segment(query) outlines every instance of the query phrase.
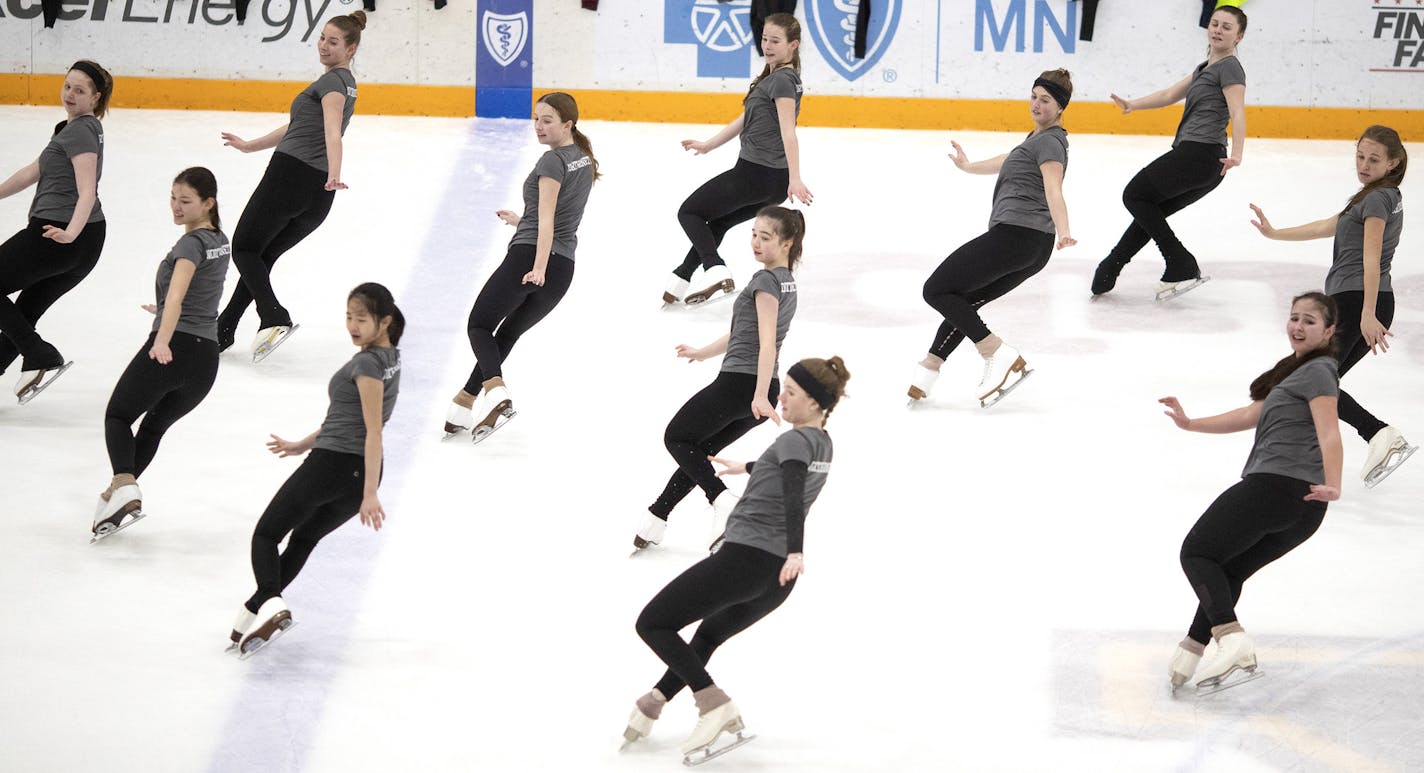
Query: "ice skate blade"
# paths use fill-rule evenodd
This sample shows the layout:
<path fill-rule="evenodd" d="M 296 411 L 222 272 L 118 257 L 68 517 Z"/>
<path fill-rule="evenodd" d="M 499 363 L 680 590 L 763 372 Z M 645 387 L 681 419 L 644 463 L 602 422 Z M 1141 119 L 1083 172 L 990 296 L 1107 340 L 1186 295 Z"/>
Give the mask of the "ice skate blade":
<path fill-rule="evenodd" d="M 471 428 L 446 422 L 443 429 L 443 435 L 442 440 L 447 440 L 465 431 L 470 431 Z"/>
<path fill-rule="evenodd" d="M 1021 373 L 1020 377 L 1007 386 L 1001 387 L 991 394 L 993 398 L 981 398 L 981 408 L 987 409 L 995 405 L 1025 381 L 1034 371 L 1030 369 L 1025 368 Z"/>
<path fill-rule="evenodd" d="M 140 508 L 122 515 L 124 516 L 118 525 L 108 522 L 102 523 L 94 530 L 89 544 L 93 544 L 112 536 L 142 520 L 147 515 Z"/>
<path fill-rule="evenodd" d="M 296 626 L 296 621 L 290 617 L 284 621 L 280 622 L 267 639 L 254 639 L 250 641 L 246 650 L 242 649 L 240 644 L 235 648 L 238 659 L 245 661 L 284 635 Z"/>
<path fill-rule="evenodd" d="M 1378 485 L 1418 450 L 1418 446 L 1413 446 L 1406 443 L 1403 449 L 1396 450 L 1392 449 L 1382 464 L 1371 470 L 1364 480 L 1366 489 L 1372 489 Z"/>
<path fill-rule="evenodd" d="M 736 738 L 730 743 L 719 748 L 713 749 L 715 741 L 707 746 L 693 751 L 684 755 L 683 764 L 689 767 L 698 766 L 743 746 L 756 738 L 754 734 L 748 734 L 743 730 L 738 730 L 736 734 Z"/>
<path fill-rule="evenodd" d="M 1195 697 L 1203 697 L 1215 694 L 1255 680 L 1265 675 L 1257 665 L 1246 668 L 1237 668 L 1218 678 L 1212 683 L 1199 683 L 1195 689 Z"/>
<path fill-rule="evenodd" d="M 262 344 L 255 349 L 252 356 L 252 362 L 257 363 L 264 360 L 299 329 L 300 324 L 293 324 L 282 334 L 273 340 Z"/>
<path fill-rule="evenodd" d="M 474 427 L 471 431 L 472 444 L 478 444 L 509 423 L 511 419 L 518 414 L 507 401 L 491 413 L 498 414 L 493 425 L 486 424 L 482 422 Z"/>
<path fill-rule="evenodd" d="M 682 301 L 686 307 L 704 307 L 735 296 L 735 281 L 730 279 L 698 292 L 690 294 Z"/>
<path fill-rule="evenodd" d="M 1211 279 L 1211 276 L 1203 275 L 1193 280 L 1186 280 L 1174 284 L 1171 288 L 1157 291 L 1155 296 L 1156 302 L 1164 302 L 1178 297 L 1199 287 Z"/>
<path fill-rule="evenodd" d="M 36 396 L 47 388 L 74 364 L 72 360 L 67 362 L 57 368 L 44 370 L 38 379 L 27 386 L 17 394 L 18 404 L 25 405 Z"/>

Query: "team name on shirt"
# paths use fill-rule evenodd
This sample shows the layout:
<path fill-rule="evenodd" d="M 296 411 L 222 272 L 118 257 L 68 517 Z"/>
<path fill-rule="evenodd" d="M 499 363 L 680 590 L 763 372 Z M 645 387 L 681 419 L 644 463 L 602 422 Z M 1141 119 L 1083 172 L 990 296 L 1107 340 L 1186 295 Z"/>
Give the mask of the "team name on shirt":
<path fill-rule="evenodd" d="M 357 98 L 357 91 L 356 87 L 351 87 L 346 87 L 346 92 L 347 96 L 353 99 Z"/>
<path fill-rule="evenodd" d="M 566 168 L 566 171 L 571 172 L 578 170 L 591 165 L 592 161 L 589 157 L 585 156 L 569 163 Z"/>
<path fill-rule="evenodd" d="M 813 461 L 808 464 L 808 472 L 812 473 L 827 474 L 830 472 L 831 466 L 831 462 L 825 461 Z"/>
<path fill-rule="evenodd" d="M 1403 210 L 1403 204 L 1402 199 L 1397 205 L 1392 214 L 1402 214 Z"/>
<path fill-rule="evenodd" d="M 212 260 L 224 257 L 230 256 L 231 248 L 229 244 L 225 244 L 219 247 L 206 250 L 206 260 Z"/>
<path fill-rule="evenodd" d="M 797 293 L 797 285 L 795 281 L 781 282 L 781 292 L 784 294 L 793 293 Z"/>
<path fill-rule="evenodd" d="M 399 362 L 394 365 L 384 370 L 383 381 L 390 381 L 401 369 L 401 365 Z"/>

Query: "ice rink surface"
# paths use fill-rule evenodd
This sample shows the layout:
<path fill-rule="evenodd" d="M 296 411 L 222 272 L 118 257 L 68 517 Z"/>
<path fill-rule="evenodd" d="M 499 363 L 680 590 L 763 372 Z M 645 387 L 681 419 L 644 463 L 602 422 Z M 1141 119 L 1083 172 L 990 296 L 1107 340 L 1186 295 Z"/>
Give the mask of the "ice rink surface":
<path fill-rule="evenodd" d="M 705 344 L 725 332 L 731 307 L 660 311 L 663 277 L 688 249 L 675 210 L 692 189 L 735 162 L 735 145 L 695 158 L 677 140 L 711 136 L 714 127 L 584 123 L 606 175 L 594 188 L 580 232 L 575 283 L 559 308 L 520 342 L 504 369 L 520 415 L 485 444 L 440 440 L 444 409 L 473 364 L 463 328 L 472 300 L 512 235 L 493 210 L 520 209 L 519 189 L 540 151 L 528 122 L 356 116 L 346 137 L 345 182 L 326 225 L 278 262 L 273 283 L 302 330 L 260 366 L 244 353 L 256 322 L 250 312 L 206 402 L 172 429 L 142 482 L 147 520 L 99 545 L 87 545 L 93 504 L 110 477 L 101 424 L 111 388 L 148 333 L 155 267 L 181 233 L 166 209 L 171 178 L 186 165 L 207 165 L 218 175 L 222 216 L 230 234 L 268 159 L 222 147 L 220 131 L 259 137 L 286 119 L 279 115 L 119 110 L 108 117 L 101 197 L 110 228 L 100 265 L 38 325 L 76 366 L 27 407 L 0 400 L 0 471 L 7 504 L 0 562 L 7 611 L 0 657 L 0 771 L 666 771 L 680 768 L 679 746 L 696 719 L 686 694 L 671 703 L 649 739 L 618 753 L 626 715 L 663 669 L 632 629 L 639 610 L 666 581 L 702 556 L 711 513 L 696 493 L 674 513 L 665 545 L 629 559 L 634 526 L 673 468 L 660 439 L 673 411 L 717 373 L 717 362 L 688 364 L 672 356 L 677 343 Z M 800 129 L 805 181 L 813 192 L 797 314 L 780 360 L 841 354 L 854 377 L 830 424 L 836 467 L 808 523 L 807 573 L 785 606 L 719 650 L 710 671 L 740 706 L 756 742 L 706 766 L 707 771 L 1404 771 L 1424 769 L 1423 461 L 1412 461 L 1373 491 L 1359 483 L 1365 444 L 1345 426 L 1345 488 L 1316 537 L 1250 581 L 1238 612 L 1257 642 L 1264 679 L 1208 698 L 1169 697 L 1164 668 L 1196 605 L 1176 558 L 1189 525 L 1239 475 L 1251 438 L 1176 431 L 1154 401 L 1176 394 L 1193 416 L 1244 405 L 1248 381 L 1289 351 L 1283 328 L 1291 295 L 1323 285 L 1331 244 L 1268 242 L 1247 223 L 1254 201 L 1281 227 L 1329 216 L 1356 190 L 1350 141 L 1248 140 L 1244 164 L 1216 191 L 1171 221 L 1213 281 L 1168 305 L 1151 299 L 1162 261 L 1151 245 L 1126 270 L 1114 294 L 1089 302 L 1090 273 L 1129 222 L 1119 194 L 1131 175 L 1170 146 L 1168 137 L 1073 136 L 1065 188 L 1076 245 L 982 316 L 1036 371 L 1012 396 L 986 412 L 973 397 L 980 361 L 968 345 L 953 354 L 929 404 L 907 410 L 904 390 L 938 323 L 919 287 L 943 256 L 985 230 L 994 178 L 961 174 L 947 158 L 951 136 L 976 160 L 1010 150 L 1031 126 L 1028 115 L 1013 134 Z M 345 293 L 367 279 L 389 284 L 408 317 L 401 398 L 386 432 L 385 529 L 375 534 L 353 520 L 325 541 L 286 595 L 299 626 L 246 663 L 223 654 L 232 617 L 253 588 L 247 550 L 254 521 L 300 460 L 274 458 L 263 447 L 269 433 L 298 438 L 320 425 L 328 377 L 354 353 L 343 327 Z M 1343 383 L 1364 405 L 1419 443 L 1424 437 L 1419 401 L 1424 322 L 1417 173 L 1403 188 L 1409 216 L 1393 269 L 1398 305 L 1393 349 L 1363 362 Z M 63 113 L 58 108 L 0 107 L 0 175 L 33 161 Z M 730 232 L 722 250 L 740 284 L 754 271 L 746 225 Z M 23 227 L 31 190 L 0 202 L 0 237 Z M 726 452 L 754 459 L 779 431 L 768 423 Z"/>

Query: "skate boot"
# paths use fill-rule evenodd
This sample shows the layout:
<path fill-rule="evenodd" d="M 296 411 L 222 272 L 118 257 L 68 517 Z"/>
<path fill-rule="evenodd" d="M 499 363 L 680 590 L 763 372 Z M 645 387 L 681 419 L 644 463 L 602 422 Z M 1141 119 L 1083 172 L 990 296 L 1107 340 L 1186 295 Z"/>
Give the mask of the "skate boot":
<path fill-rule="evenodd" d="M 230 634 L 230 643 L 225 651 L 228 653 L 236 653 L 243 635 L 252 625 L 256 618 L 255 614 L 247 610 L 245 606 L 241 606 L 239 615 L 236 618 Z"/>
<path fill-rule="evenodd" d="M 1027 368 L 1026 362 L 1017 350 L 1006 344 L 1000 344 L 999 348 L 991 355 L 985 358 L 985 364 L 982 378 L 977 391 L 982 408 L 987 408 L 993 406 L 1014 389 L 1034 371 Z"/>
<path fill-rule="evenodd" d="M 263 603 L 256 614 L 252 623 L 238 642 L 238 658 L 245 660 L 295 626 L 295 622 L 285 602 L 280 596 L 269 599 Z"/>
<path fill-rule="evenodd" d="M 694 306 L 729 297 L 734 293 L 735 285 L 731 272 L 725 265 L 717 265 L 705 270 L 703 278 L 705 283 L 704 289 L 686 295 L 683 302 L 688 306 Z"/>
<path fill-rule="evenodd" d="M 1179 281 L 1159 281 L 1155 296 L 1156 301 L 1161 302 L 1173 299 L 1198 287 L 1210 280 L 1209 276 L 1199 274 L 1194 277 Z"/>
<path fill-rule="evenodd" d="M 1416 451 L 1419 447 L 1410 445 L 1394 426 L 1387 426 L 1375 434 L 1369 442 L 1369 453 L 1361 473 L 1366 488 L 1373 488 L 1385 479 Z"/>
<path fill-rule="evenodd" d="M 714 685 L 694 693 L 700 716 L 692 733 L 682 746 L 685 765 L 698 765 L 722 755 L 751 741 L 756 736 L 744 734 L 745 725 L 736 706 L 722 690 Z M 736 733 L 736 740 L 720 747 L 713 746 L 723 733 Z"/>
<path fill-rule="evenodd" d="M 1114 289 L 1118 277 L 1128 261 L 1110 254 L 1096 268 L 1091 285 L 1091 294 L 1096 297 L 1107 293 Z"/>
<path fill-rule="evenodd" d="M 474 397 L 469 395 L 462 390 L 459 396 L 452 401 L 448 408 L 444 427 L 445 439 L 450 438 L 462 431 L 468 431 L 474 426 L 473 409 Z M 460 401 L 465 398 L 469 399 L 470 405 L 465 405 Z"/>
<path fill-rule="evenodd" d="M 674 273 L 668 276 L 666 287 L 662 296 L 663 308 L 667 309 L 679 303 L 681 303 L 689 288 L 689 281 L 681 278 Z"/>
<path fill-rule="evenodd" d="M 472 429 L 472 443 L 479 443 L 504 426 L 516 415 L 507 389 L 501 377 L 495 377 L 483 382 L 486 414 Z"/>
<path fill-rule="evenodd" d="M 19 404 L 23 406 L 48 387 L 73 365 L 73 361 L 65 361 L 58 351 L 50 347 L 51 356 L 43 358 L 46 364 L 41 366 L 33 365 L 27 357 L 22 363 L 20 377 L 14 389 Z"/>
<path fill-rule="evenodd" d="M 254 341 L 252 359 L 254 363 L 260 362 L 266 358 L 299 329 L 299 324 L 280 325 L 264 328 L 259 331 Z"/>
<path fill-rule="evenodd" d="M 927 368 L 921 364 L 917 364 L 912 378 L 912 382 L 907 392 L 910 401 L 908 405 L 912 406 L 929 396 L 932 388 L 939 375 L 939 371 Z"/>
<path fill-rule="evenodd" d="M 633 542 L 635 553 L 654 545 L 660 544 L 664 537 L 667 526 L 667 521 L 650 512 L 644 514 L 642 523 L 636 533 Z"/>
<path fill-rule="evenodd" d="M 721 547 L 729 518 L 740 498 L 729 490 L 723 490 L 711 504 L 713 509 L 714 517 L 710 534 L 709 552 L 714 553 Z"/>
<path fill-rule="evenodd" d="M 133 476 L 125 474 L 115 476 L 108 489 L 100 495 L 100 501 L 93 521 L 91 545 L 116 533 L 132 525 L 145 516 L 142 511 L 141 492 Z"/>
<path fill-rule="evenodd" d="M 649 735 L 654 723 L 660 716 L 661 711 L 668 701 L 659 690 L 655 689 L 635 701 L 635 708 L 630 715 L 627 727 L 623 733 L 624 741 L 620 751 L 626 750 L 632 743 Z"/>
<path fill-rule="evenodd" d="M 1196 686 L 1198 695 L 1211 694 L 1252 680 L 1259 677 L 1253 643 L 1237 622 L 1213 627 L 1213 633 L 1217 642 L 1217 649 L 1212 659 L 1196 672 Z"/>
<path fill-rule="evenodd" d="M 1186 638 L 1175 650 L 1169 663 L 1168 675 L 1173 694 L 1191 679 L 1201 659 L 1204 647 L 1196 642 Z"/>

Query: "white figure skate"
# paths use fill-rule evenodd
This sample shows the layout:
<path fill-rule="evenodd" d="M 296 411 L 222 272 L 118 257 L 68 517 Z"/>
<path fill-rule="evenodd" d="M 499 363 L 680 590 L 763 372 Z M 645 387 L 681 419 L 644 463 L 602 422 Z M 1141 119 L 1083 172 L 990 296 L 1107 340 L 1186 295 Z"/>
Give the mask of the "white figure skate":
<path fill-rule="evenodd" d="M 16 385 L 14 392 L 20 405 L 24 405 L 47 388 L 74 364 L 73 361 L 67 361 L 61 365 L 55 368 L 22 371 L 20 378 Z"/>
<path fill-rule="evenodd" d="M 667 526 L 667 521 L 649 512 L 644 512 L 641 524 L 636 533 L 633 542 L 635 548 L 634 555 L 652 546 L 659 544 L 663 541 Z"/>
<path fill-rule="evenodd" d="M 690 283 L 675 274 L 669 274 L 664 292 L 662 296 L 663 308 L 665 310 L 672 308 L 681 303 L 689 290 Z"/>
<path fill-rule="evenodd" d="M 281 597 L 273 597 L 262 604 L 251 625 L 238 642 L 238 658 L 245 660 L 292 629 L 296 624 L 287 606 Z"/>
<path fill-rule="evenodd" d="M 516 414 L 507 389 L 502 383 L 484 392 L 485 408 L 487 412 L 483 419 L 471 429 L 472 443 L 479 443 L 507 424 Z"/>
<path fill-rule="evenodd" d="M 910 387 L 907 392 L 909 399 L 908 405 L 912 406 L 929 397 L 933 386 L 939 375 L 939 371 L 927 368 L 917 363 Z"/>
<path fill-rule="evenodd" d="M 1195 278 L 1176 282 L 1159 281 L 1155 296 L 1156 301 L 1161 302 L 1173 299 L 1199 287 L 1210 280 L 1211 276 L 1201 275 Z"/>
<path fill-rule="evenodd" d="M 230 635 L 230 644 L 227 646 L 226 653 L 236 653 L 243 635 L 252 625 L 256 618 L 255 614 L 247 610 L 245 606 L 242 606 L 239 613 L 234 622 Z"/>
<path fill-rule="evenodd" d="M 1201 655 L 1192 652 L 1179 645 L 1174 652 L 1168 666 L 1168 673 L 1171 689 L 1174 695 L 1182 687 L 1191 680 L 1201 659 Z"/>
<path fill-rule="evenodd" d="M 629 718 L 628 723 L 623 735 L 625 741 L 620 748 L 620 752 L 625 750 L 632 744 L 650 734 L 654 723 L 660 716 L 662 708 L 668 702 L 656 688 L 635 701 L 635 707 Z"/>
<path fill-rule="evenodd" d="M 696 766 L 723 755 L 754 740 L 756 736 L 745 733 L 745 725 L 735 704 L 730 701 L 700 716 L 694 731 L 683 745 L 684 764 L 688 766 Z M 717 740 L 725 733 L 735 733 L 736 739 L 720 746 L 716 745 Z"/>
<path fill-rule="evenodd" d="M 252 359 L 254 363 L 260 362 L 266 358 L 299 329 L 299 325 L 294 324 L 290 326 L 276 326 L 265 328 L 259 331 L 254 341 Z"/>
<path fill-rule="evenodd" d="M 452 401 L 448 408 L 444 428 L 444 439 L 448 439 L 463 431 L 469 431 L 474 426 L 473 409 L 467 408 Z"/>
<path fill-rule="evenodd" d="M 1017 350 L 1006 344 L 1001 344 L 994 354 L 986 358 L 982 378 L 977 391 L 982 408 L 990 408 L 1005 397 L 1034 371 L 1028 369 L 1026 362 Z"/>
<path fill-rule="evenodd" d="M 1214 657 L 1196 672 L 1197 696 L 1210 695 L 1254 680 L 1263 675 L 1258 668 L 1253 643 L 1243 630 L 1221 636 L 1217 641 L 1217 649 Z"/>
<path fill-rule="evenodd" d="M 697 306 L 731 297 L 735 290 L 735 283 L 729 268 L 724 265 L 717 265 L 705 270 L 703 276 L 704 288 L 685 296 L 684 303 L 688 306 Z"/>
<path fill-rule="evenodd" d="M 93 544 L 131 526 L 146 515 L 142 510 L 141 492 L 137 483 L 121 486 L 113 491 L 106 501 L 101 495 L 94 519 L 90 544 Z"/>
<path fill-rule="evenodd" d="M 1410 445 L 1394 426 L 1387 426 L 1375 434 L 1369 444 L 1369 453 L 1361 474 L 1366 488 L 1373 488 L 1385 479 L 1416 451 L 1419 447 Z"/>

